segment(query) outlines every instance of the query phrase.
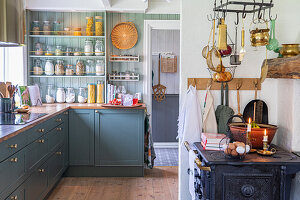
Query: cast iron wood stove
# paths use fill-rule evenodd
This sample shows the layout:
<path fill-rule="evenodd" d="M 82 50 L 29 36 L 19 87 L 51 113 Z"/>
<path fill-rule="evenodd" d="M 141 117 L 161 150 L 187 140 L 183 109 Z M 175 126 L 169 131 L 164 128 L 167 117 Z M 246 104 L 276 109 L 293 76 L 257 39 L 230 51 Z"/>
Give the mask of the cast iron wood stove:
<path fill-rule="evenodd" d="M 299 170 L 300 172 L 300 157 L 294 154 L 287 152 L 276 146 L 272 146 L 278 151 L 273 156 L 267 157 L 259 155 L 255 153 L 249 154 L 242 160 L 225 158 L 223 152 L 219 151 L 204 151 L 200 143 L 193 143 L 198 153 L 198 157 L 202 162 L 202 166 L 210 167 L 211 171 L 195 170 L 201 173 L 195 173 L 195 187 L 198 199 L 203 200 L 289 200 L 291 184 L 292 179 Z"/>

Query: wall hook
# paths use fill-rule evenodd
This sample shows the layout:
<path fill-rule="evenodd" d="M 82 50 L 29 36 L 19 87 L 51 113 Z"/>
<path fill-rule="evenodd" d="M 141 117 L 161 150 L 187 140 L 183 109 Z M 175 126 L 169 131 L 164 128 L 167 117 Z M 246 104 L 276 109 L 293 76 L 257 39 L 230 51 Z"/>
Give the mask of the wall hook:
<path fill-rule="evenodd" d="M 239 13 L 237 11 L 236 15 L 237 13 L 237 20 L 234 22 L 236 26 L 239 24 Z"/>
<path fill-rule="evenodd" d="M 277 13 L 274 19 L 271 14 L 271 6 L 269 9 L 269 20 L 271 21 L 272 20 L 276 20 L 277 18 Z M 271 0 L 270 3 L 271 5 L 273 0 Z"/>
<path fill-rule="evenodd" d="M 241 86 L 242 88 L 242 83 L 243 83 L 241 79 L 238 79 L 236 85 L 236 90 L 240 90 Z"/>
<path fill-rule="evenodd" d="M 245 19 L 246 17 L 246 11 L 245 13 L 246 8 L 246 4 L 245 4 L 243 9 L 242 18 Z"/>

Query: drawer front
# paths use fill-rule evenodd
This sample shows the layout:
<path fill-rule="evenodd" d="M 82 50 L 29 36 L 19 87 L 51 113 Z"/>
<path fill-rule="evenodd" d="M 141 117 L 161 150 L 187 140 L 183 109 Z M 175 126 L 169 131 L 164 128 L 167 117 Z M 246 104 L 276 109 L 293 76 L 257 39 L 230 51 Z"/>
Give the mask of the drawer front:
<path fill-rule="evenodd" d="M 49 132 L 47 137 L 48 139 L 48 150 L 49 152 L 53 150 L 65 140 L 65 136 L 66 132 L 65 128 L 64 123 L 63 123 Z"/>
<path fill-rule="evenodd" d="M 4 160 L 20 150 L 24 147 L 25 147 L 27 143 L 27 139 L 26 135 L 28 134 L 28 131 L 23 132 L 25 133 L 20 133 L 20 134 L 5 141 L 0 143 L 0 162 Z"/>
<path fill-rule="evenodd" d="M 47 162 L 48 162 L 48 175 L 49 185 L 51 185 L 55 183 L 60 177 L 60 175 L 64 168 L 64 146 L 61 146 L 58 150 L 54 152 Z"/>
<path fill-rule="evenodd" d="M 21 151 L 10 157 L 4 161 L 0 163 L 0 193 L 8 187 L 15 183 L 15 182 L 21 178 L 25 175 L 24 155 L 24 151 Z"/>
<path fill-rule="evenodd" d="M 47 143 L 48 143 L 47 139 L 47 135 L 44 135 L 36 140 L 32 143 L 26 148 L 25 161 L 26 170 L 30 171 L 33 168 L 38 164 L 38 162 L 46 156 L 48 152 Z"/>
<path fill-rule="evenodd" d="M 25 199 L 28 200 L 37 200 L 41 198 L 41 196 L 47 188 L 47 178 L 48 170 L 46 162 L 45 164 L 41 166 L 32 173 L 25 183 Z"/>
<path fill-rule="evenodd" d="M 68 115 L 68 111 L 67 111 L 63 113 L 56 116 L 55 116 L 47 121 L 51 125 L 52 129 L 51 127 L 52 130 L 55 126 L 56 127 L 61 124 L 67 121 Z"/>
<path fill-rule="evenodd" d="M 25 189 L 23 185 L 22 185 L 17 189 L 10 195 L 5 199 L 8 200 L 25 200 L 25 195 L 24 197 L 25 193 Z"/>

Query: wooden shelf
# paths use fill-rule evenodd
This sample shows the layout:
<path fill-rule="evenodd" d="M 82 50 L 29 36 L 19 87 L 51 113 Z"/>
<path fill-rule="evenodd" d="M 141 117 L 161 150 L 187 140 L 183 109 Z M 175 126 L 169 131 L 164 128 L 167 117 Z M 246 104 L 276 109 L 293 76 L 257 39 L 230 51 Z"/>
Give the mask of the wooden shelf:
<path fill-rule="evenodd" d="M 46 56 L 42 55 L 42 56 L 35 55 L 31 55 L 28 57 L 35 58 L 93 58 L 100 59 L 104 59 L 107 57 L 105 56 Z"/>
<path fill-rule="evenodd" d="M 139 55 L 135 56 L 110 56 L 110 57 L 109 61 L 112 62 L 139 62 L 140 60 L 140 59 Z"/>
<path fill-rule="evenodd" d="M 88 76 L 90 75 L 83 76 L 79 76 L 75 75 L 71 76 L 58 76 L 54 75 L 50 76 L 46 75 L 30 75 L 31 78 L 105 78 L 105 76 L 98 76 L 94 75 Z"/>
<path fill-rule="evenodd" d="M 105 36 L 81 36 L 65 35 L 29 35 L 29 37 L 34 38 L 100 38 L 105 39 Z"/>
<path fill-rule="evenodd" d="M 135 81 L 139 81 L 139 75 L 132 76 L 128 76 L 122 75 L 123 76 L 119 75 L 109 75 L 109 81 L 128 81 L 126 82 Z"/>

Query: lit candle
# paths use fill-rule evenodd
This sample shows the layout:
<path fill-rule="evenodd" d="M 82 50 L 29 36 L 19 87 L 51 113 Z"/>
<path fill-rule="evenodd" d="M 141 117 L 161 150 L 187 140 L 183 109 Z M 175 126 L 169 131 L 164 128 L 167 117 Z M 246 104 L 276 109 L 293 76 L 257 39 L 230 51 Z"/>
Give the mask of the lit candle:
<path fill-rule="evenodd" d="M 265 128 L 263 139 L 264 142 L 267 142 L 268 140 L 268 136 Z"/>
<path fill-rule="evenodd" d="M 251 132 L 251 118 L 249 118 L 249 123 L 247 125 L 247 132 Z"/>

